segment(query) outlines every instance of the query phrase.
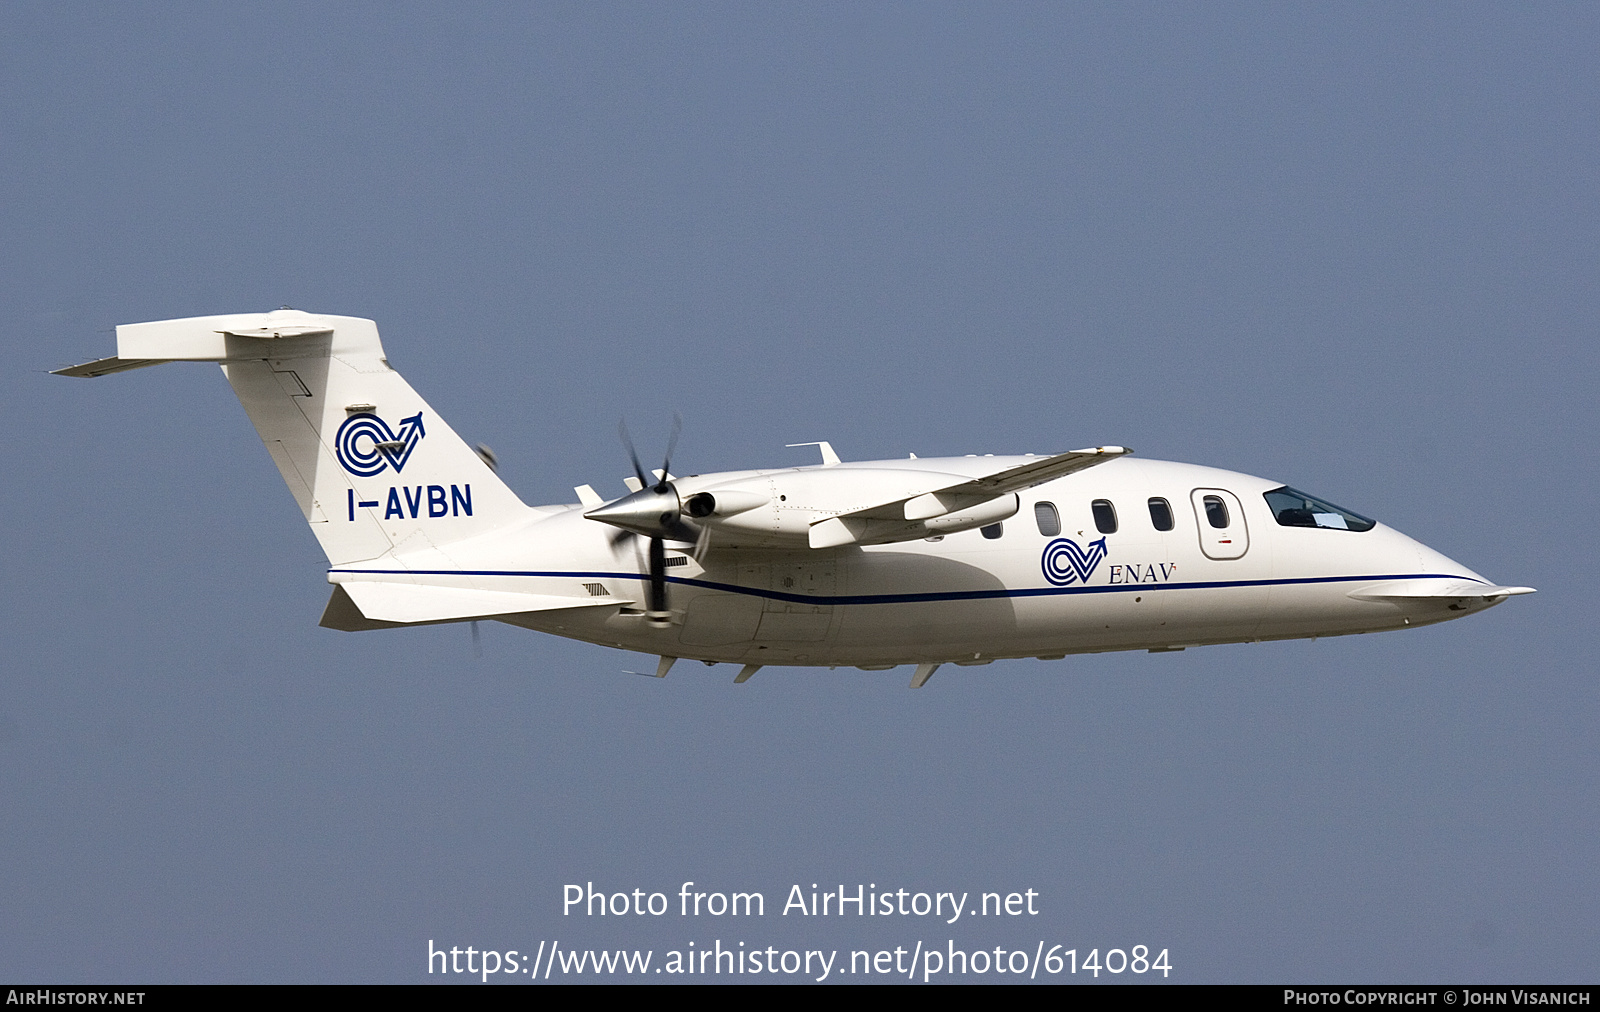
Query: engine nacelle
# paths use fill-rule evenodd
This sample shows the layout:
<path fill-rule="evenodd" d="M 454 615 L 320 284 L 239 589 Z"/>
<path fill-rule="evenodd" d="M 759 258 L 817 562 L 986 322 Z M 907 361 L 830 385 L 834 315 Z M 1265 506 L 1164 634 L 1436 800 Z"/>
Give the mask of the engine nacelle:
<path fill-rule="evenodd" d="M 1009 493 L 968 508 L 916 521 L 885 520 L 846 516 L 832 517 L 812 525 L 809 532 L 809 543 L 812 548 L 836 547 L 848 544 L 869 545 L 894 543 L 959 532 L 1000 522 L 1016 514 L 1021 504 L 1016 493 Z"/>
<path fill-rule="evenodd" d="M 770 504 L 770 496 L 739 489 L 717 489 L 695 493 L 683 501 L 683 513 L 689 517 L 698 520 L 706 519 L 713 520 L 737 515 Z"/>
<path fill-rule="evenodd" d="M 971 508 L 925 519 L 921 525 L 933 534 L 955 533 L 985 526 L 1005 520 L 1016 514 L 1021 506 L 1018 494 L 1010 493 Z"/>

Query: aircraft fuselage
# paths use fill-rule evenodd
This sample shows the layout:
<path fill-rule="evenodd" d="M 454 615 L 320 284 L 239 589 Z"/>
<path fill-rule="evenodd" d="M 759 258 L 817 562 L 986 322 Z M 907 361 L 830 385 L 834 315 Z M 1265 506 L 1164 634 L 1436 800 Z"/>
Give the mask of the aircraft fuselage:
<path fill-rule="evenodd" d="M 1366 531 L 1280 525 L 1262 494 L 1283 483 L 1195 465 L 1128 457 L 1037 486 L 1022 493 L 1019 512 L 998 526 L 909 542 L 829 549 L 711 548 L 697 561 L 689 545 L 668 547 L 671 623 L 661 629 L 646 623 L 642 601 L 646 577 L 642 546 L 585 517 L 579 506 L 545 507 L 521 529 L 451 546 L 454 572 L 427 570 L 429 582 L 455 575 L 463 586 L 538 594 L 571 594 L 574 584 L 633 602 L 610 608 L 538 612 L 501 619 L 527 628 L 635 651 L 718 662 L 876 667 L 925 662 L 983 663 L 993 659 L 1135 649 L 1170 650 L 1194 645 L 1374 632 L 1440 622 L 1490 607 L 1498 598 L 1353 598 L 1350 593 L 1389 582 L 1450 579 L 1488 584 L 1465 567 L 1381 523 Z M 774 504 L 787 504 L 786 488 L 804 486 L 813 467 L 678 478 L 680 494 L 737 481 L 770 483 Z M 839 464 L 832 470 L 900 468 L 981 474 L 1026 458 L 965 457 Z M 1224 499 L 1228 525 L 1215 528 L 1204 499 Z M 1106 519 L 1094 512 L 1097 499 L 1114 510 L 1114 529 L 1103 534 Z M 360 578 L 335 566 L 329 579 Z"/>

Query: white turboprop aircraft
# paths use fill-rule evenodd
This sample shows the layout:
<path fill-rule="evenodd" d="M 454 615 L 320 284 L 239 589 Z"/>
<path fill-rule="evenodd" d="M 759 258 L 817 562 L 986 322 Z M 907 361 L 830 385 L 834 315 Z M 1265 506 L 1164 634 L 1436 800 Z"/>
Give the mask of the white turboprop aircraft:
<path fill-rule="evenodd" d="M 1339 635 L 1425 625 L 1474 613 L 1532 588 L 1499 586 L 1395 530 L 1274 481 L 1196 465 L 1133 459 L 1124 447 L 1108 446 L 1043 456 L 986 456 L 847 462 L 821 444 L 821 465 L 679 477 L 635 464 L 627 495 L 609 502 L 586 484 L 575 489 L 581 504 L 528 507 L 494 474 L 491 456 L 471 449 L 388 364 L 373 321 L 288 310 L 119 325 L 116 356 L 57 371 L 88 378 L 171 361 L 219 362 L 329 559 L 333 592 L 320 624 L 349 631 L 486 619 L 659 656 L 658 677 L 680 658 L 741 665 L 739 683 L 765 665 L 854 666 L 870 671 L 915 664 L 911 686 L 922 686 L 940 665 L 1133 649 L 1172 651 L 1195 645 Z"/>

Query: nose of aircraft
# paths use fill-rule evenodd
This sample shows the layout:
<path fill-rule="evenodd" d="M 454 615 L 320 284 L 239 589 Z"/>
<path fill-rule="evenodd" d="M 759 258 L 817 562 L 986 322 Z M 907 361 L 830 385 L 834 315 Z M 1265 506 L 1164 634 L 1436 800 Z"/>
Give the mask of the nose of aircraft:
<path fill-rule="evenodd" d="M 1348 595 L 1359 600 L 1385 603 L 1399 608 L 1408 624 L 1427 624 L 1459 617 L 1487 608 L 1512 596 L 1534 593 L 1534 588 L 1497 585 L 1467 567 L 1432 548 L 1380 524 L 1378 529 L 1384 531 L 1388 560 L 1393 575 L 1383 581 L 1353 588 Z"/>
<path fill-rule="evenodd" d="M 1422 543 L 1404 535 L 1398 535 L 1411 546 L 1416 555 L 1418 576 L 1443 577 L 1455 577 L 1487 584 L 1493 583 L 1461 563 Z"/>

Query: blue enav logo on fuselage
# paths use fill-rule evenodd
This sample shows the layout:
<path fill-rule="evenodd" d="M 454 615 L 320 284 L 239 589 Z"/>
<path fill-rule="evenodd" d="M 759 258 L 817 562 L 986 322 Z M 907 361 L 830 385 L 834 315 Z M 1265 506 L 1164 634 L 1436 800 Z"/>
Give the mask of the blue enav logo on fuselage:
<path fill-rule="evenodd" d="M 1052 541 L 1045 548 L 1042 557 L 1042 569 L 1045 577 L 1052 585 L 1065 586 L 1081 580 L 1086 583 L 1107 553 L 1106 539 L 1102 538 L 1090 543 L 1087 552 L 1071 539 L 1061 538 Z"/>
<path fill-rule="evenodd" d="M 341 465 L 350 473 L 363 477 L 377 476 L 391 464 L 397 473 L 401 472 L 415 447 L 425 435 L 421 412 L 401 420 L 398 433 L 392 431 L 381 418 L 369 412 L 361 412 L 348 417 L 339 428 L 335 441 L 336 455 Z M 360 442 L 364 437 L 369 441 L 364 448 Z"/>

